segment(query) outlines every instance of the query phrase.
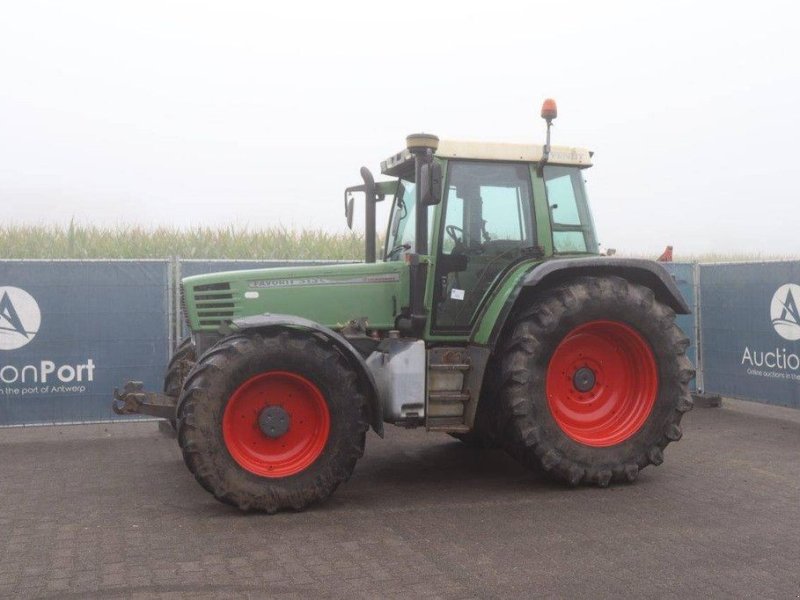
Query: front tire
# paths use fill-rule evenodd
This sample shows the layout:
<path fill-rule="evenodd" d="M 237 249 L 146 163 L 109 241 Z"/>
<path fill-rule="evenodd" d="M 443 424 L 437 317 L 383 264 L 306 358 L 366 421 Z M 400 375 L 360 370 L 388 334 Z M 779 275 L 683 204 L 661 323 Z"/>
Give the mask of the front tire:
<path fill-rule="evenodd" d="M 186 381 L 179 406 L 178 440 L 187 466 L 202 486 L 220 500 L 244 510 L 255 509 L 271 513 L 288 508 L 298 510 L 325 499 L 351 475 L 357 461 L 363 454 L 366 431 L 368 427 L 366 398 L 359 388 L 356 374 L 339 352 L 332 346 L 307 333 L 297 331 L 237 333 L 223 339 L 202 356 Z"/>
<path fill-rule="evenodd" d="M 663 462 L 663 450 L 670 442 L 681 439 L 680 419 L 693 406 L 688 386 L 695 373 L 685 354 L 690 341 L 674 323 L 675 313 L 655 299 L 652 290 L 617 277 L 583 277 L 543 293 L 528 309 L 518 315 L 502 346 L 500 382 L 498 397 L 504 421 L 504 444 L 509 453 L 526 464 L 573 485 L 584 483 L 606 486 L 613 481 L 634 481 L 643 467 Z"/>
<path fill-rule="evenodd" d="M 163 388 L 165 394 L 177 398 L 179 397 L 184 382 L 189 373 L 197 361 L 196 348 L 192 341 L 191 337 L 186 337 L 180 343 L 175 350 L 169 362 L 165 375 Z"/>

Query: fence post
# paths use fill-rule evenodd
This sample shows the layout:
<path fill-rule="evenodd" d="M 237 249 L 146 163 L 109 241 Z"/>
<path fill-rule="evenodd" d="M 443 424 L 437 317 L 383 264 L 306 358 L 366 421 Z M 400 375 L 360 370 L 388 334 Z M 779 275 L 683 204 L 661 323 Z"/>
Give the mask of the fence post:
<path fill-rule="evenodd" d="M 693 265 L 693 287 L 695 302 L 695 313 L 694 317 L 695 337 L 695 352 L 696 362 L 695 367 L 696 371 L 695 386 L 699 394 L 704 394 L 704 372 L 702 342 L 702 331 L 701 322 L 702 318 L 701 299 L 700 276 L 700 264 L 696 261 Z"/>
<path fill-rule="evenodd" d="M 170 274 L 171 282 L 170 286 L 171 308 L 170 312 L 171 328 L 171 341 L 172 345 L 170 353 L 170 356 L 181 340 L 182 326 L 181 317 L 180 288 L 181 275 L 180 262 L 180 258 L 176 256 L 171 256 Z"/>

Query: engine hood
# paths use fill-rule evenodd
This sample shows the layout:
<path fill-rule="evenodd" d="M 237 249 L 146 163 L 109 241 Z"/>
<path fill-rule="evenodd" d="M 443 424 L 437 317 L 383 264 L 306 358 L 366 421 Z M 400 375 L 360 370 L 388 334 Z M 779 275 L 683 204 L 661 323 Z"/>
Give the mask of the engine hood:
<path fill-rule="evenodd" d="M 309 319 L 336 330 L 354 318 L 366 318 L 372 329 L 392 329 L 400 308 L 407 305 L 409 296 L 408 266 L 401 262 L 379 262 L 350 264 L 316 265 L 301 267 L 284 267 L 224 272 L 188 277 L 182 280 L 182 294 L 183 310 L 192 331 L 216 331 L 224 322 L 239 318 L 267 313 L 291 314 Z"/>

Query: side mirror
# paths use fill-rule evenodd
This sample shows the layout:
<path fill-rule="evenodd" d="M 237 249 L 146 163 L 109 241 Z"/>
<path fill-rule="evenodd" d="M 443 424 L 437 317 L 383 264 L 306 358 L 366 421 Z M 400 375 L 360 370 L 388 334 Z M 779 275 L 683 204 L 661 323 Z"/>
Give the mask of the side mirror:
<path fill-rule="evenodd" d="M 352 230 L 353 226 L 354 204 L 354 198 L 350 197 L 346 200 L 345 207 L 345 212 L 346 220 L 348 228 Z"/>
<path fill-rule="evenodd" d="M 423 205 L 428 206 L 440 204 L 442 197 L 441 193 L 442 183 L 442 170 L 441 166 L 438 162 L 433 161 L 422 165 L 421 164 L 419 185 L 422 193 L 421 197 Z"/>

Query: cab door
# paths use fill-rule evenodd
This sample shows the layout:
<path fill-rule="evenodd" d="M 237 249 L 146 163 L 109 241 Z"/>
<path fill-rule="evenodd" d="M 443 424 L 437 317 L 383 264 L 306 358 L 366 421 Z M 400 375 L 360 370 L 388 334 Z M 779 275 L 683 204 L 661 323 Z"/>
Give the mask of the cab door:
<path fill-rule="evenodd" d="M 433 297 L 433 310 L 431 331 L 433 335 L 468 335 L 489 291 L 505 269 L 530 253 L 537 246 L 529 164 L 525 163 L 450 161 L 448 165 L 436 261 Z"/>

